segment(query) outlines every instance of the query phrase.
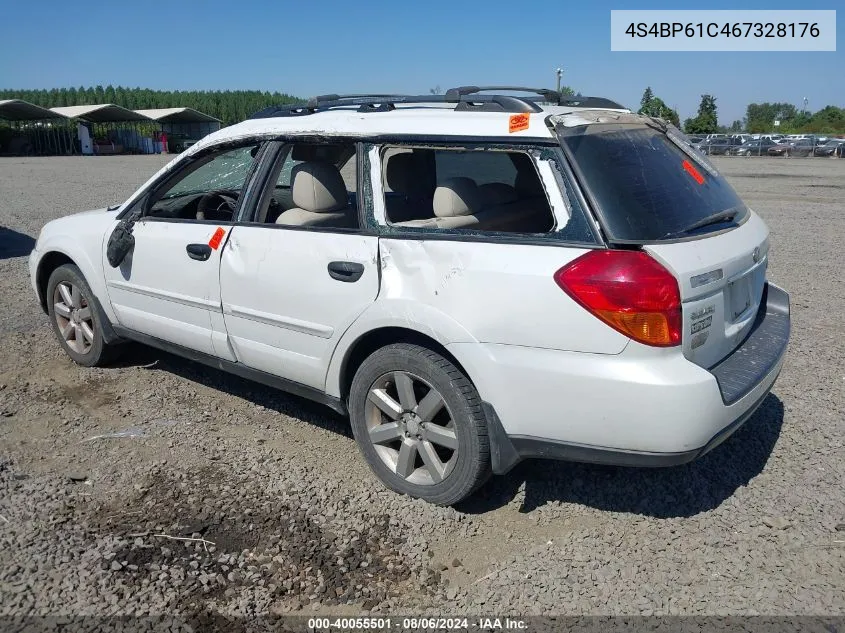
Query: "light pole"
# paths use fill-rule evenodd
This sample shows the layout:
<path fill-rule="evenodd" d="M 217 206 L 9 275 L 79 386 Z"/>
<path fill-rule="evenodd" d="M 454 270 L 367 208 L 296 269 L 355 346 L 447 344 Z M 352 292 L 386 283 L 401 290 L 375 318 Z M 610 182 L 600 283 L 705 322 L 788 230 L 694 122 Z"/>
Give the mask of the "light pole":
<path fill-rule="evenodd" d="M 556 70 L 557 84 L 557 92 L 560 93 L 561 89 L 561 80 L 563 72 L 562 68 L 558 67 Z"/>
<path fill-rule="evenodd" d="M 803 99 L 803 107 L 804 105 L 803 112 L 801 113 L 805 114 L 807 113 L 808 107 L 808 99 L 809 98 L 805 97 Z"/>

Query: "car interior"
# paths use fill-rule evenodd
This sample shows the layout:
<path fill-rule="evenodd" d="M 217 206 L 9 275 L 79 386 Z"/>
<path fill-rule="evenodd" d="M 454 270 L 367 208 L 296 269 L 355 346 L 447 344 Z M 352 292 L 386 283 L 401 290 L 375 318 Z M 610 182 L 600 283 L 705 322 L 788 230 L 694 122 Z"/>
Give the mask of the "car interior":
<path fill-rule="evenodd" d="M 549 232 L 554 226 L 553 215 L 541 181 L 530 157 L 526 153 L 488 150 L 446 150 L 426 148 L 387 148 L 383 155 L 383 177 L 387 218 L 390 225 L 402 227 L 531 233 Z"/>
<path fill-rule="evenodd" d="M 554 218 L 540 178 L 529 154 L 494 150 L 456 150 L 425 148 L 387 147 L 383 154 L 383 177 L 388 223 L 398 227 L 529 233 L 544 233 L 553 229 Z M 293 143 L 283 149 L 269 179 L 273 184 L 260 202 L 255 221 L 274 225 L 332 228 L 355 228 L 359 225 L 356 178 L 357 174 L 356 148 L 354 143 Z M 192 166 L 175 182 L 158 192 L 147 214 L 151 217 L 206 220 L 221 222 L 232 221 L 242 189 L 258 149 L 256 144 L 212 155 Z"/>
<path fill-rule="evenodd" d="M 235 210 L 248 174 L 260 146 L 256 144 L 211 154 L 198 160 L 179 172 L 177 178 L 156 191 L 145 216 L 156 218 L 195 220 L 209 220 L 219 222 L 229 222 L 233 220 Z"/>
<path fill-rule="evenodd" d="M 288 226 L 302 226 L 332 228 L 355 228 L 359 225 L 356 185 L 357 172 L 356 151 L 354 143 L 330 144 L 295 143 L 285 147 L 270 179 L 274 186 L 261 202 L 256 218 L 257 222 Z"/>

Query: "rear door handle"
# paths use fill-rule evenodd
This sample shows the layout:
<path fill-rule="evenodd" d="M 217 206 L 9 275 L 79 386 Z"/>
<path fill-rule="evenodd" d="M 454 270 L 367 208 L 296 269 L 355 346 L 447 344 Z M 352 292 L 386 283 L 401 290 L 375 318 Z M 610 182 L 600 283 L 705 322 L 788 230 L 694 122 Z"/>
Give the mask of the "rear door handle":
<path fill-rule="evenodd" d="M 193 243 L 186 246 L 186 250 L 190 258 L 200 261 L 204 261 L 208 260 L 211 254 L 212 250 L 209 244 Z"/>
<path fill-rule="evenodd" d="M 336 280 L 346 282 L 354 282 L 362 277 L 364 270 L 364 266 L 358 262 L 338 261 L 328 263 L 328 271 L 330 276 Z"/>

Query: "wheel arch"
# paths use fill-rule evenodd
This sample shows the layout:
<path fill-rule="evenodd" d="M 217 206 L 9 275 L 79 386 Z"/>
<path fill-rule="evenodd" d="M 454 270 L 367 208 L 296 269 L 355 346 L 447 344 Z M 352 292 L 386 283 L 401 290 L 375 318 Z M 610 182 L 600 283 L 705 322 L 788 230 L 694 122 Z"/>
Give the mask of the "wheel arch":
<path fill-rule="evenodd" d="M 43 311 L 47 314 L 47 286 L 50 277 L 55 270 L 61 266 L 67 264 L 71 264 L 79 267 L 77 263 L 68 255 L 62 251 L 52 250 L 43 255 L 40 259 L 36 271 L 36 289 L 39 302 Z"/>
<path fill-rule="evenodd" d="M 431 336 L 419 330 L 401 326 L 383 326 L 368 331 L 360 335 L 346 350 L 341 361 L 337 378 L 337 388 L 340 398 L 345 402 L 348 396 L 352 381 L 357 370 L 365 359 L 378 349 L 394 343 L 409 343 L 418 345 L 436 352 L 451 362 L 471 381 L 473 380 L 460 361 L 448 350 L 444 344 Z"/>

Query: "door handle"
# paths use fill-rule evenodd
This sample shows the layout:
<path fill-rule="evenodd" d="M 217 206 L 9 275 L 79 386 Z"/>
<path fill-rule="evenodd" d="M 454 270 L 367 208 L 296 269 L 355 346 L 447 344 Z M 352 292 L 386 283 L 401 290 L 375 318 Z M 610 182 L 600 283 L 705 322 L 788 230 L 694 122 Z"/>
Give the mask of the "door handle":
<path fill-rule="evenodd" d="M 364 270 L 364 266 L 358 262 L 338 261 L 333 261 L 328 264 L 328 271 L 330 276 L 336 280 L 346 282 L 354 282 L 362 277 Z"/>
<path fill-rule="evenodd" d="M 212 251 L 211 247 L 208 244 L 194 243 L 186 245 L 186 250 L 190 258 L 200 261 L 205 261 L 209 259 Z"/>

